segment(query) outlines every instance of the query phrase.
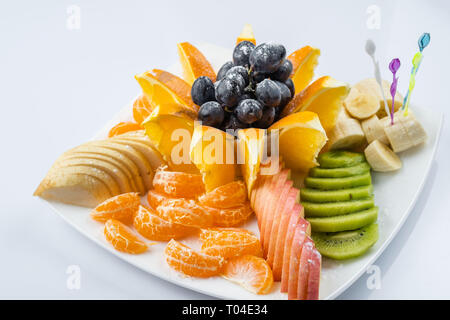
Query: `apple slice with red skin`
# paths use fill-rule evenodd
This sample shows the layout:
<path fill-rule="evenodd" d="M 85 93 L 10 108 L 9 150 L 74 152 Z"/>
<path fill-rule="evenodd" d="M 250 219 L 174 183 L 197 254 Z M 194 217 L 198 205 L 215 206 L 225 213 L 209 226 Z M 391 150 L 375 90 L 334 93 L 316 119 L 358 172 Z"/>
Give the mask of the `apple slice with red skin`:
<path fill-rule="evenodd" d="M 281 194 L 285 183 L 290 177 L 290 169 L 283 169 L 272 182 L 270 189 L 270 194 L 267 195 L 268 198 L 271 198 L 271 200 L 267 202 L 266 207 L 264 213 L 264 218 L 262 226 L 262 230 L 263 232 L 261 236 L 261 242 L 263 246 L 264 257 L 267 259 L 272 228 L 272 226 L 276 212 L 275 209 L 280 200 Z"/>
<path fill-rule="evenodd" d="M 308 283 L 306 300 L 318 300 L 319 298 L 320 277 L 321 271 L 321 264 L 322 260 L 321 255 L 315 247 L 309 260 L 309 268 Z"/>
<path fill-rule="evenodd" d="M 310 233 L 310 226 L 309 222 L 304 219 L 300 219 L 297 224 L 292 242 L 291 250 L 290 255 L 289 270 L 288 293 L 288 299 L 291 300 L 297 299 L 297 293 L 299 270 L 299 266 L 302 252 L 302 248 L 305 242 L 308 237 L 308 233 Z"/>
<path fill-rule="evenodd" d="M 272 201 L 273 195 L 273 193 L 271 189 L 272 184 L 272 180 L 273 181 L 277 180 L 278 174 L 274 174 L 276 175 L 269 176 L 265 179 L 264 184 L 264 185 L 259 196 L 258 202 L 261 203 L 260 225 L 259 229 L 260 233 L 260 241 L 262 246 L 263 246 L 264 231 L 265 223 L 265 219 L 266 209 L 268 206 L 268 202 Z"/>
<path fill-rule="evenodd" d="M 274 242 L 276 237 L 273 262 L 273 273 L 274 279 L 278 279 L 277 281 L 281 280 L 283 262 L 284 250 L 285 241 L 291 215 L 293 209 L 295 204 L 299 202 L 300 191 L 295 188 L 291 188 L 283 210 L 281 211 L 278 233 L 273 235 L 272 236 Z"/>
<path fill-rule="evenodd" d="M 304 243 L 302 250 L 302 253 L 300 258 L 300 262 L 298 268 L 298 273 L 297 288 L 296 299 L 301 300 L 307 300 L 307 295 L 309 278 L 310 268 L 310 262 L 313 255 L 314 249 L 314 244 L 312 240 L 308 238 Z"/>
<path fill-rule="evenodd" d="M 273 222 L 270 233 L 268 237 L 269 241 L 269 245 L 267 257 L 267 261 L 269 265 L 273 269 L 274 258 L 275 252 L 276 239 L 278 234 L 278 230 L 280 225 L 281 217 L 283 211 L 286 204 L 286 200 L 288 199 L 289 193 L 293 185 L 293 180 L 287 180 L 282 188 L 281 194 L 277 204 L 274 210 Z M 282 279 L 274 279 L 276 282 Z"/>
<path fill-rule="evenodd" d="M 289 274 L 289 267 L 291 248 L 293 239 L 295 232 L 296 227 L 300 220 L 303 216 L 303 207 L 299 204 L 296 203 L 292 211 L 291 216 L 289 220 L 287 232 L 285 235 L 284 249 L 283 254 L 283 259 L 281 279 L 281 292 L 288 292 Z"/>

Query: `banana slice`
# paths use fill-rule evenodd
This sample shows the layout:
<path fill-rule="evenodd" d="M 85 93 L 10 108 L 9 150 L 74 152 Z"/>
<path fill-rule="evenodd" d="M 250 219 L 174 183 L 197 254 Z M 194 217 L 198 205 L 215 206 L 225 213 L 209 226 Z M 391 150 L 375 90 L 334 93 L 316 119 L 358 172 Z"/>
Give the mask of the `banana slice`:
<path fill-rule="evenodd" d="M 342 108 L 340 113 L 339 113 L 335 127 L 332 130 L 329 135 L 329 140 L 327 149 L 331 150 L 338 149 L 352 149 L 364 143 L 365 139 L 364 133 L 358 120 L 355 119 L 349 116 L 345 108 Z"/>
<path fill-rule="evenodd" d="M 389 141 L 385 133 L 384 128 L 381 122 L 377 116 L 378 115 L 373 115 L 373 116 L 361 122 L 361 126 L 366 138 L 368 143 L 370 143 L 374 141 L 374 140 L 378 140 L 383 143 L 387 145 L 389 144 Z"/>
<path fill-rule="evenodd" d="M 394 171 L 399 169 L 402 167 L 402 163 L 399 157 L 388 147 L 382 143 L 378 140 L 374 140 L 364 151 L 367 161 L 374 171 L 385 172 Z"/>
<path fill-rule="evenodd" d="M 379 102 L 376 95 L 366 90 L 361 90 L 355 86 L 351 88 L 351 89 L 348 95 L 344 101 L 345 108 L 352 116 L 358 119 L 365 119 L 377 113 L 379 109 Z"/>

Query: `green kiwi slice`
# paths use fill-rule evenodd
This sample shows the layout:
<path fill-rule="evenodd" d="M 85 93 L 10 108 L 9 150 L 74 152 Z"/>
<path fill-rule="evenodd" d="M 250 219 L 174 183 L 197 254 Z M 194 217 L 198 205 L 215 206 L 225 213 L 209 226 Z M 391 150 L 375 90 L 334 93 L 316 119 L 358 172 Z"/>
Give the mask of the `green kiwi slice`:
<path fill-rule="evenodd" d="M 369 209 L 374 207 L 374 201 L 373 196 L 369 198 L 349 201 L 334 202 L 324 203 L 316 203 L 304 201 L 300 201 L 303 206 L 306 217 L 326 217 L 342 215 L 360 211 L 362 210 Z"/>
<path fill-rule="evenodd" d="M 356 230 L 333 233 L 327 233 L 313 232 L 312 237 L 318 250 L 322 255 L 330 258 L 339 260 L 348 259 L 360 256 L 376 243 L 378 239 L 378 225 L 374 223 Z"/>
<path fill-rule="evenodd" d="M 334 190 L 350 188 L 369 185 L 371 184 L 371 176 L 369 171 L 367 173 L 355 176 L 348 177 L 342 178 L 322 178 L 308 177 L 305 179 L 305 183 L 306 187 L 318 189 L 323 190 Z"/>
<path fill-rule="evenodd" d="M 346 151 L 341 151 L 335 150 L 337 151 L 331 151 L 323 153 L 324 154 L 319 155 L 318 160 L 320 167 L 325 168 L 334 168 L 351 167 L 366 161 L 364 154 Z"/>
<path fill-rule="evenodd" d="M 376 221 L 378 216 L 378 207 L 373 207 L 365 210 L 343 215 L 328 217 L 315 217 L 307 218 L 311 225 L 312 230 L 315 232 L 338 232 L 343 231 L 354 230 L 370 224 Z"/>
<path fill-rule="evenodd" d="M 352 167 L 334 168 L 328 168 L 330 169 L 318 167 L 310 169 L 309 176 L 312 177 L 335 178 L 348 177 L 358 175 L 366 173 L 370 171 L 371 167 L 367 162 L 363 162 Z"/>
<path fill-rule="evenodd" d="M 357 200 L 371 197 L 373 194 L 373 188 L 372 184 L 367 186 L 364 186 L 353 188 L 337 190 L 320 190 L 316 189 L 304 188 L 300 190 L 300 199 L 303 201 L 313 202 L 320 203 L 332 202 L 345 201 Z"/>

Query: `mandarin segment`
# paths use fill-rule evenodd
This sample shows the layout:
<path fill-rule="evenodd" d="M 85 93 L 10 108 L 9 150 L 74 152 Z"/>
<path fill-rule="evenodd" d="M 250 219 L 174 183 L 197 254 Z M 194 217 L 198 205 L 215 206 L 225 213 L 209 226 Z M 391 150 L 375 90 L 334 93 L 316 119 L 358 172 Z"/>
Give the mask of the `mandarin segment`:
<path fill-rule="evenodd" d="M 143 128 L 140 124 L 132 122 L 120 122 L 111 128 L 108 134 L 108 137 L 112 137 L 123 134 L 124 133 L 133 131 L 142 130 Z"/>
<path fill-rule="evenodd" d="M 245 184 L 241 181 L 235 181 L 224 185 L 220 186 L 209 192 L 199 197 L 199 201 L 201 205 L 208 206 L 214 208 L 221 208 L 225 209 L 241 205 L 246 201 L 247 196 Z"/>
<path fill-rule="evenodd" d="M 225 260 L 221 257 L 209 256 L 203 253 L 195 251 L 183 244 L 173 239 L 170 240 L 165 249 L 165 253 L 166 261 L 169 266 L 177 271 L 189 276 L 204 278 L 219 275 Z"/>
<path fill-rule="evenodd" d="M 202 176 L 198 174 L 193 174 L 181 172 L 176 172 L 168 171 L 161 169 L 156 172 L 154 177 L 153 184 L 155 191 L 160 193 L 164 193 L 172 197 L 195 198 L 203 194 L 205 190 L 202 178 Z"/>
<path fill-rule="evenodd" d="M 132 112 L 133 114 L 133 118 L 138 124 L 142 124 L 145 119 L 149 116 L 154 108 L 153 107 L 150 103 L 146 96 L 142 94 L 134 101 L 133 106 Z"/>
<path fill-rule="evenodd" d="M 196 204 L 194 200 L 184 199 L 165 199 L 157 208 L 157 212 L 160 217 L 172 223 L 180 224 L 186 226 L 196 227 L 200 228 L 213 226 L 213 219 L 210 213 L 200 206 Z"/>
<path fill-rule="evenodd" d="M 248 220 L 253 212 L 249 200 L 243 204 L 235 207 L 225 209 L 221 209 L 204 206 L 202 207 L 211 214 L 213 218 L 213 222 L 215 226 L 220 227 L 233 227 L 241 224 Z"/>
<path fill-rule="evenodd" d="M 155 209 L 165 200 L 171 198 L 165 194 L 161 193 L 158 192 L 153 189 L 152 189 L 148 191 L 147 196 L 147 200 L 150 206 Z"/>
<path fill-rule="evenodd" d="M 131 223 L 133 216 L 136 212 L 140 204 L 140 198 L 138 193 L 125 193 L 113 197 L 105 201 L 92 210 L 91 215 L 92 219 L 101 222 L 105 222 L 110 219 L 115 219 L 127 224 Z"/>
<path fill-rule="evenodd" d="M 139 254 L 144 252 L 149 248 L 133 231 L 120 221 L 114 219 L 110 219 L 105 223 L 104 232 L 107 241 L 111 243 L 116 250 L 127 253 L 134 254 Z"/>
<path fill-rule="evenodd" d="M 256 294 L 265 294 L 269 293 L 273 285 L 273 276 L 272 271 L 266 261 L 262 258 L 250 255 L 244 255 L 242 256 L 236 257 L 228 261 L 223 268 L 222 275 L 224 278 L 240 285 L 247 290 Z"/>
<path fill-rule="evenodd" d="M 188 227 L 171 223 L 162 219 L 151 209 L 140 206 L 134 218 L 133 224 L 138 233 L 150 240 L 161 241 L 168 241 L 172 239 L 178 239 L 182 237 L 186 236 L 195 232 L 197 230 L 194 228 Z"/>
<path fill-rule="evenodd" d="M 224 230 L 216 232 L 210 233 L 208 237 L 201 236 L 202 242 L 201 250 L 206 254 L 214 256 L 220 256 L 227 259 L 247 254 L 262 257 L 262 251 L 260 242 L 257 236 L 249 232 L 245 232 L 230 230 Z"/>

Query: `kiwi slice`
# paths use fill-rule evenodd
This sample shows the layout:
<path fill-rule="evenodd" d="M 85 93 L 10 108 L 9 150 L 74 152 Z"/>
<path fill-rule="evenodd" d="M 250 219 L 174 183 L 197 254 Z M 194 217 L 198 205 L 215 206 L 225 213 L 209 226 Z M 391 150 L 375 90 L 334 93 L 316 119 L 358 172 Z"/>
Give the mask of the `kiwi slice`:
<path fill-rule="evenodd" d="M 315 232 L 337 232 L 341 231 L 354 230 L 362 227 L 372 223 L 376 221 L 378 216 L 378 207 L 374 207 L 369 209 L 348 214 L 330 217 L 315 217 L 307 218 L 311 225 L 312 230 Z"/>
<path fill-rule="evenodd" d="M 346 151 L 341 151 L 335 150 L 337 151 L 331 151 L 323 153 L 324 154 L 319 155 L 318 160 L 319 163 L 322 168 L 334 168 L 351 167 L 366 161 L 365 157 L 363 153 L 358 153 Z"/>
<path fill-rule="evenodd" d="M 334 168 L 330 168 L 328 169 L 319 167 L 313 168 L 309 171 L 309 176 L 314 177 L 333 178 L 337 178 L 353 176 L 363 174 L 369 172 L 371 168 L 367 162 L 363 162 L 352 167 Z"/>
<path fill-rule="evenodd" d="M 364 186 L 353 188 L 337 190 L 320 190 L 316 189 L 304 188 L 300 190 L 300 199 L 310 202 L 322 203 L 331 202 L 346 201 L 357 200 L 367 198 L 373 196 L 373 188 L 372 184 L 367 186 Z"/>
<path fill-rule="evenodd" d="M 369 198 L 349 201 L 334 202 L 326 203 L 317 203 L 302 201 L 301 204 L 303 205 L 306 218 L 307 217 L 327 217 L 334 216 L 343 215 L 367 209 L 374 208 L 374 203 L 373 196 Z"/>
<path fill-rule="evenodd" d="M 369 171 L 367 173 L 355 176 L 348 177 L 342 178 L 323 178 L 307 177 L 305 180 L 305 187 L 312 188 L 324 190 L 334 190 L 350 188 L 369 185 L 371 184 L 371 176 Z"/>
<path fill-rule="evenodd" d="M 312 237 L 319 252 L 324 256 L 334 259 L 342 260 L 357 257 L 364 253 L 378 241 L 378 225 L 374 223 L 359 229 L 351 231 L 346 231 L 334 233 L 327 233 L 313 232 Z"/>

